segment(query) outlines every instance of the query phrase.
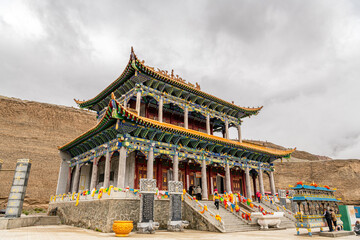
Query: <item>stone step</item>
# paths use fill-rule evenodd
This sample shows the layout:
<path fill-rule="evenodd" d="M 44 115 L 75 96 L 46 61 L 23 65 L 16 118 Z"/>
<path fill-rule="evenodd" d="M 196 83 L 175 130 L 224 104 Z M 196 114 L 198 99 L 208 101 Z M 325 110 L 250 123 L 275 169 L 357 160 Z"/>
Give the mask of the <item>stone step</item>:
<path fill-rule="evenodd" d="M 41 225 L 60 225 L 61 223 L 61 221 L 59 217 L 57 216 L 48 216 L 40 218 L 40 220 L 38 224 Z"/>
<path fill-rule="evenodd" d="M 224 224 L 225 228 L 232 227 L 253 227 L 246 224 Z"/>
<path fill-rule="evenodd" d="M 230 229 L 226 229 L 225 227 L 225 231 L 228 232 L 244 232 L 253 231 L 257 231 L 261 229 L 257 228 L 242 228 Z"/>
<path fill-rule="evenodd" d="M 258 230 L 261 228 L 257 227 L 225 227 L 226 230 L 254 230 L 252 229 L 256 230 Z"/>
<path fill-rule="evenodd" d="M 61 223 L 60 218 L 57 216 L 34 215 L 33 215 L 29 215 L 31 216 L 26 216 L 18 218 L 0 218 L 0 229 L 11 229 L 16 228 L 33 226 L 46 225 L 60 225 Z"/>

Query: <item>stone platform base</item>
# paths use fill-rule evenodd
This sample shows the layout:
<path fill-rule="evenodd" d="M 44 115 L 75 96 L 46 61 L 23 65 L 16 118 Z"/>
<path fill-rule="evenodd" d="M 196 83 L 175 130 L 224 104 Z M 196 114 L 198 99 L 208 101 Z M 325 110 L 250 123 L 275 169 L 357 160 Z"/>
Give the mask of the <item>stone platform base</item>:
<path fill-rule="evenodd" d="M 33 226 L 48 225 L 60 225 L 61 223 L 60 218 L 57 216 L 23 216 L 25 217 L 15 218 L 3 218 L 5 217 L 0 218 L 0 230 L 11 229 L 16 228 Z"/>
<path fill-rule="evenodd" d="M 272 231 L 281 230 L 285 230 L 288 228 L 284 227 L 280 227 L 278 228 L 274 227 L 270 227 L 266 229 L 265 228 L 263 229 L 259 229 L 262 231 Z"/>
<path fill-rule="evenodd" d="M 167 230 L 170 231 L 176 232 L 180 232 L 184 230 L 184 228 L 188 226 L 189 224 L 189 222 L 187 221 L 169 221 L 168 224 Z"/>
<path fill-rule="evenodd" d="M 53 209 L 57 207 L 57 214 L 65 225 L 73 225 L 79 227 L 90 229 L 107 233 L 112 232 L 112 225 L 114 220 L 133 221 L 134 227 L 133 231 L 136 231 L 140 216 L 140 199 L 103 199 L 97 200 L 98 199 L 90 201 L 80 201 L 77 207 L 74 202 L 62 202 L 50 203 L 48 209 L 49 213 Z M 167 229 L 167 222 L 169 218 L 169 200 L 155 200 L 154 205 L 154 220 L 159 223 L 160 229 Z"/>
<path fill-rule="evenodd" d="M 355 235 L 355 232 L 351 231 L 338 231 L 336 232 L 320 232 L 320 236 L 329 237 L 333 237 L 333 238 L 346 236 L 350 236 Z"/>
<path fill-rule="evenodd" d="M 150 221 L 152 222 L 147 222 L 143 223 L 141 222 L 137 223 L 137 233 L 144 234 L 151 234 L 155 233 L 155 231 L 159 228 L 159 224 L 158 222 L 154 222 Z"/>
<path fill-rule="evenodd" d="M 87 201 L 80 201 L 77 207 L 74 202 L 51 202 L 49 205 L 48 212 L 50 213 L 53 209 L 57 208 L 57 214 L 60 218 L 62 224 L 71 225 L 88 229 L 92 229 L 101 232 L 109 233 L 112 232 L 112 225 L 114 220 L 129 220 L 133 221 L 134 227 L 133 231 L 138 231 L 137 226 L 140 216 L 140 199 L 106 199 Z M 186 224 L 189 229 L 194 229 L 204 231 L 221 232 L 218 226 L 216 226 L 202 216 L 197 209 L 191 207 L 184 201 L 182 204 L 182 219 L 187 220 Z M 168 223 L 170 216 L 169 210 L 170 206 L 169 198 L 164 200 L 155 200 L 154 205 L 154 221 L 159 223 L 159 229 L 168 229 Z"/>

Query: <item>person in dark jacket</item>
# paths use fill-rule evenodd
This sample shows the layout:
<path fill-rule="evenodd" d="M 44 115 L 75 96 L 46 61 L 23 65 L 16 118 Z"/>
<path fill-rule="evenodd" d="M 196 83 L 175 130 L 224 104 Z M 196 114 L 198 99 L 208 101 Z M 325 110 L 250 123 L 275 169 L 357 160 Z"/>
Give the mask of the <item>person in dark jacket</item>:
<path fill-rule="evenodd" d="M 194 195 L 194 187 L 192 184 L 189 188 L 189 193 L 191 196 Z"/>
<path fill-rule="evenodd" d="M 220 197 L 218 193 L 217 189 L 215 189 L 214 193 L 213 196 L 214 194 L 213 200 L 214 198 L 214 203 L 216 207 L 217 210 L 219 210 L 219 207 Z"/>
<path fill-rule="evenodd" d="M 356 234 L 356 235 L 360 235 L 360 222 L 358 221 L 356 221 L 354 228 L 354 230 Z"/>
<path fill-rule="evenodd" d="M 332 232 L 333 232 L 333 227 L 332 220 L 330 212 L 326 209 L 324 211 L 324 216 L 329 228 L 329 231 Z"/>

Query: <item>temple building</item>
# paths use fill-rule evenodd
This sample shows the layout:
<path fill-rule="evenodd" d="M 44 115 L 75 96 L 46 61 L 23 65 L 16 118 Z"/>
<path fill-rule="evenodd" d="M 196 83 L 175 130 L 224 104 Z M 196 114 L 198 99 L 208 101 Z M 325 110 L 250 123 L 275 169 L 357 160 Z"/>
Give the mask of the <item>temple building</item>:
<path fill-rule="evenodd" d="M 275 187 L 273 161 L 282 158 L 288 158 L 294 149 L 282 150 L 270 148 L 242 140 L 241 131 L 242 119 L 259 113 L 262 107 L 252 108 L 241 107 L 211 95 L 202 91 L 197 83 L 194 85 L 171 73 L 146 66 L 143 61 L 139 60 L 132 49 L 129 62 L 121 75 L 95 97 L 86 101 L 75 100 L 80 108 L 97 112 L 97 125 L 75 139 L 60 147 L 61 164 L 56 194 L 103 188 L 112 186 L 138 189 L 140 178 L 155 178 L 159 190 L 167 190 L 169 180 L 178 180 L 183 182 L 184 187 L 188 190 L 190 186 L 201 186 L 203 199 L 209 199 L 215 188 L 221 193 L 230 191 L 240 193 L 248 197 L 259 191 L 264 194 L 264 176 L 269 177 L 271 193 L 275 195 Z M 228 128 L 237 128 L 239 138 L 231 141 Z"/>

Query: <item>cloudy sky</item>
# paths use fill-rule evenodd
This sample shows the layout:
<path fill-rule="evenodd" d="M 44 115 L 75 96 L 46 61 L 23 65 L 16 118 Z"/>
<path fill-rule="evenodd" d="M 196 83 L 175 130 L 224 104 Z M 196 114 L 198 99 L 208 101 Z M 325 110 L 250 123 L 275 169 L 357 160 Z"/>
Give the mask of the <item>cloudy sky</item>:
<path fill-rule="evenodd" d="M 28 1 L 2 0 L 0 6 L 0 95 L 70 106 L 75 106 L 72 98 L 85 99 L 92 98 L 121 74 L 129 59 L 130 47 L 133 46 L 138 57 L 145 60 L 145 64 L 169 70 L 174 69 L 176 73 L 192 83 L 200 83 L 202 90 L 242 106 L 264 106 L 260 114 L 243 122 L 243 135 L 245 139 L 266 140 L 282 145 L 336 158 L 360 158 L 360 57 L 360 1 L 302 1 L 243 1 L 55 1 Z M 235 136 L 235 130 L 230 132 Z"/>

